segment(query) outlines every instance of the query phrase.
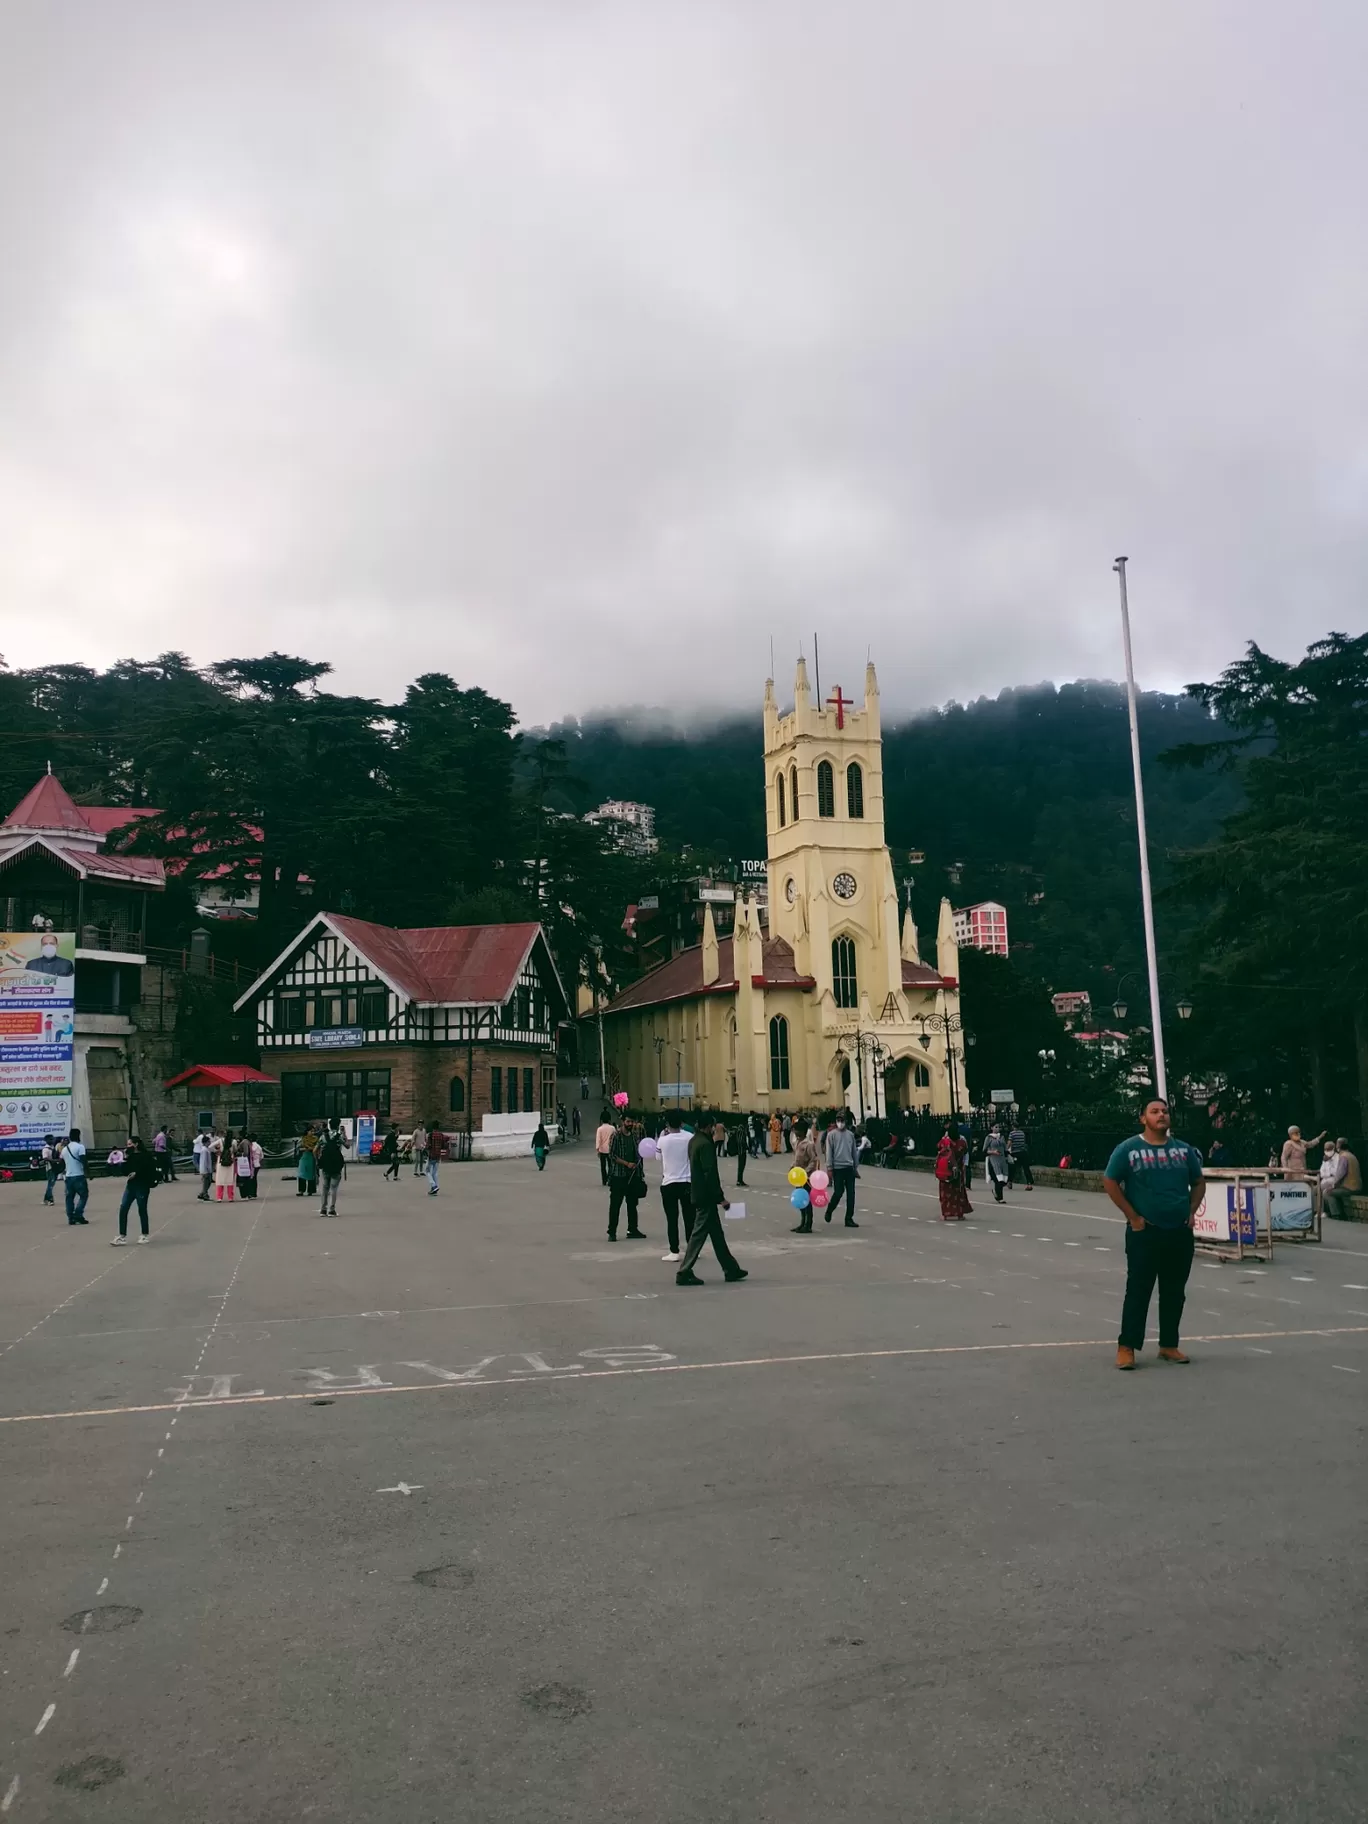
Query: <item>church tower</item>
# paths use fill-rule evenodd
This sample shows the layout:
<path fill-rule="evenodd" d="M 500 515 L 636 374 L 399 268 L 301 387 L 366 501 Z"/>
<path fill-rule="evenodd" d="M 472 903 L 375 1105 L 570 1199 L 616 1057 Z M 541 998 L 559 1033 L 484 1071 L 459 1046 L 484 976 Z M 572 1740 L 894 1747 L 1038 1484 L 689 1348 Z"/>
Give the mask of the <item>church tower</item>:
<path fill-rule="evenodd" d="M 879 691 L 873 663 L 866 667 L 863 702 L 847 697 L 839 685 L 823 704 L 813 703 L 804 659 L 797 666 L 792 713 L 780 715 L 770 681 L 764 702 L 764 749 L 770 932 L 791 945 L 799 972 L 814 979 L 827 1031 L 862 1030 L 907 1009 L 902 1006 L 902 948 L 896 884 L 885 840 Z"/>

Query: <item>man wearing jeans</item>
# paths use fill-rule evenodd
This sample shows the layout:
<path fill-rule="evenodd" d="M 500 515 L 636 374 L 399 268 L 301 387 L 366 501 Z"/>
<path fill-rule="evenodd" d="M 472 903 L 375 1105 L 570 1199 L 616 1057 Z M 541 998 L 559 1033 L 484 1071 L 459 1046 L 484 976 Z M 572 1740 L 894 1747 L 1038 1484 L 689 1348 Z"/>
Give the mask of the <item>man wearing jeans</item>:
<path fill-rule="evenodd" d="M 659 1136 L 658 1146 L 662 1169 L 661 1196 L 666 1219 L 669 1251 L 663 1256 L 664 1260 L 676 1263 L 681 1259 L 680 1224 L 682 1220 L 685 1245 L 691 1237 L 693 1218 L 690 1184 L 689 1144 L 691 1136 L 681 1131 L 682 1118 L 678 1110 L 667 1113 L 665 1131 Z"/>
<path fill-rule="evenodd" d="M 149 1241 L 148 1197 L 151 1188 L 161 1180 L 162 1162 L 156 1152 L 145 1149 L 136 1136 L 130 1142 L 128 1157 L 129 1172 L 118 1213 L 119 1235 L 110 1242 L 115 1246 L 125 1245 L 130 1207 L 136 1204 L 140 1223 L 139 1245 Z"/>
<path fill-rule="evenodd" d="M 87 1220 L 84 1213 L 89 1193 L 86 1165 L 86 1149 L 81 1140 L 81 1129 L 73 1127 L 62 1151 L 65 1185 L 65 1207 L 69 1225 L 85 1224 Z"/>
<path fill-rule="evenodd" d="M 1169 1104 L 1156 1097 L 1143 1108 L 1141 1132 L 1115 1148 L 1104 1173 L 1104 1190 L 1126 1218 L 1127 1280 L 1118 1345 L 1117 1368 L 1134 1370 L 1136 1353 L 1143 1346 L 1150 1301 L 1156 1282 L 1159 1289 L 1159 1358 L 1185 1365 L 1189 1359 L 1179 1348 L 1179 1329 L 1194 1252 L 1193 1219 L 1204 1195 L 1201 1155 L 1188 1143 L 1171 1138 Z"/>
<path fill-rule="evenodd" d="M 857 1227 L 854 1217 L 855 1180 L 858 1149 L 856 1137 L 848 1124 L 845 1112 L 837 1115 L 836 1125 L 828 1131 L 826 1138 L 827 1169 L 832 1181 L 831 1197 L 824 1213 L 826 1222 L 830 1222 L 843 1196 L 846 1200 L 845 1226 Z"/>

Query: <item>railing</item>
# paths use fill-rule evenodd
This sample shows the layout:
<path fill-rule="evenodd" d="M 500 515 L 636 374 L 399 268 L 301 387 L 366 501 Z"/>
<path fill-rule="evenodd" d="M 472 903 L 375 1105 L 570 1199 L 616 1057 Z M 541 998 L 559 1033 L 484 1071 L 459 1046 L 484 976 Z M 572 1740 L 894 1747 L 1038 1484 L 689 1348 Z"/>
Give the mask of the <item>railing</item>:
<path fill-rule="evenodd" d="M 200 957 L 194 955 L 188 947 L 180 949 L 160 946 L 147 946 L 144 954 L 147 963 L 180 972 L 198 975 L 235 986 L 245 986 L 254 980 L 260 971 L 256 965 L 211 955 Z"/>
<path fill-rule="evenodd" d="M 144 955 L 143 935 L 140 930 L 112 925 L 86 924 L 79 928 L 77 947 L 82 950 L 89 950 L 139 955 Z"/>

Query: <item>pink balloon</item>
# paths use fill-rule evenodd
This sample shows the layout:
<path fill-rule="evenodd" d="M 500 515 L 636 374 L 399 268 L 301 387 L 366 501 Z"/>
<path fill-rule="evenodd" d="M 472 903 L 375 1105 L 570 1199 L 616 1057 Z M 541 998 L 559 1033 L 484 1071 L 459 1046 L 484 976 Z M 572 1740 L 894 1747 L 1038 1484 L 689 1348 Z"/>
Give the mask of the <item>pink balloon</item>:
<path fill-rule="evenodd" d="M 830 1184 L 830 1178 L 826 1172 L 819 1170 L 809 1174 L 809 1185 L 813 1191 L 824 1191 L 828 1189 Z"/>
<path fill-rule="evenodd" d="M 653 1138 L 646 1136 L 639 1142 L 638 1151 L 639 1157 L 643 1160 L 655 1157 L 659 1151 L 657 1143 Z"/>
<path fill-rule="evenodd" d="M 627 1106 L 630 1099 L 627 1092 L 620 1091 L 614 1094 L 613 1101 L 615 1106 L 622 1108 Z"/>
<path fill-rule="evenodd" d="M 823 1189 L 814 1189 L 811 1194 L 811 1204 L 818 1209 L 825 1208 L 829 1201 L 829 1193 Z"/>

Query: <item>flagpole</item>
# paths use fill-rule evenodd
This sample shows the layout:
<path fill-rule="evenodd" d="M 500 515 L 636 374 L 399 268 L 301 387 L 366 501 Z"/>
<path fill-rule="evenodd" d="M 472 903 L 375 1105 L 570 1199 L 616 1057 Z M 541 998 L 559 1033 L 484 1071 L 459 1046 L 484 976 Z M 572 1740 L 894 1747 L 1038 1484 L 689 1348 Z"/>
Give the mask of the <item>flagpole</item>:
<path fill-rule="evenodd" d="M 1168 1093 L 1159 991 L 1159 980 L 1138 726 L 1138 702 L 1134 672 L 1127 592 L 1126 556 L 1119 556 L 1112 565 L 1118 576 L 1126 674 L 1131 748 L 1134 780 L 1144 927 L 1146 947 L 1157 1096 L 1167 1102 Z"/>

